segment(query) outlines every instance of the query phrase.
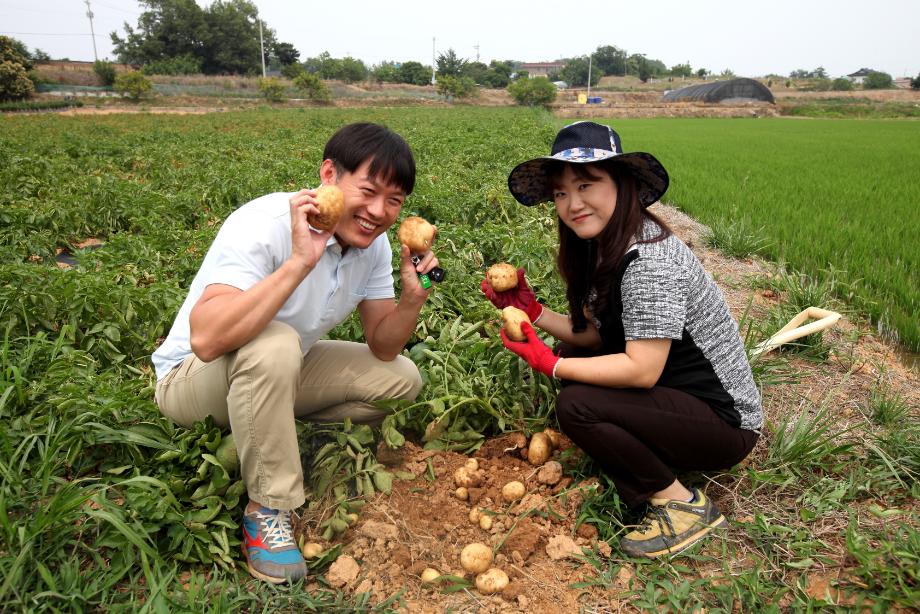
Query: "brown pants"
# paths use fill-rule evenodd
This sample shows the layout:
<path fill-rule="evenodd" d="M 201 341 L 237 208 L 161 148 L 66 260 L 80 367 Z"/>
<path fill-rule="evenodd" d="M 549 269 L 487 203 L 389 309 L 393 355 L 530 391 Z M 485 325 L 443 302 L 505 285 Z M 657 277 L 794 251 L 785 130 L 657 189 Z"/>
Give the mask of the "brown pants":
<path fill-rule="evenodd" d="M 418 370 L 410 360 L 400 355 L 393 362 L 376 359 L 365 344 L 340 341 L 318 341 L 303 357 L 298 334 L 289 325 L 274 321 L 248 344 L 206 364 L 192 355 L 156 383 L 156 401 L 162 413 L 177 423 L 186 427 L 210 415 L 219 426 L 231 428 L 241 461 L 241 472 L 250 498 L 270 508 L 293 510 L 304 503 L 303 475 L 294 419 L 303 418 L 314 421 L 340 421 L 347 417 L 358 423 L 378 423 L 387 413 L 371 404 L 376 400 L 394 398 L 414 400 L 423 385 Z"/>

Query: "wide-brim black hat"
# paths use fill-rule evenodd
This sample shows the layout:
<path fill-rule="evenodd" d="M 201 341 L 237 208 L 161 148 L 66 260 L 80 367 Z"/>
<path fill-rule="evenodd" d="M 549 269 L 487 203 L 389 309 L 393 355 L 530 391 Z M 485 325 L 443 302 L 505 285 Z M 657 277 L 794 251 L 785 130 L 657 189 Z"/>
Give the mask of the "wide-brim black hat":
<path fill-rule="evenodd" d="M 558 133 L 551 150 L 551 155 L 529 160 L 518 165 L 509 173 L 508 182 L 509 189 L 517 201 L 526 206 L 552 201 L 552 187 L 549 183 L 547 168 L 554 162 L 564 162 L 581 164 L 612 160 L 628 169 L 636 179 L 640 203 L 644 208 L 658 201 L 668 188 L 669 176 L 661 163 L 651 154 L 643 152 L 622 153 L 619 136 L 612 128 L 593 122 L 583 121 L 568 125 Z"/>

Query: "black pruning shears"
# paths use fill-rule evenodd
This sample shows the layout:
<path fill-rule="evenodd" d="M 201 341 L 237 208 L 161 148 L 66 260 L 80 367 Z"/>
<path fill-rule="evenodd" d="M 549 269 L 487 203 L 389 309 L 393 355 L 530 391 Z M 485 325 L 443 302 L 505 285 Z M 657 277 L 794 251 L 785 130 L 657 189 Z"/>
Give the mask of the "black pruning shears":
<path fill-rule="evenodd" d="M 423 288 L 427 290 L 431 288 L 432 284 L 431 282 L 441 283 L 446 277 L 446 272 L 440 267 L 436 267 L 427 273 L 419 273 L 418 277 Z M 411 255 L 410 257 L 413 264 L 417 266 L 421 261 L 421 256 L 417 255 Z"/>

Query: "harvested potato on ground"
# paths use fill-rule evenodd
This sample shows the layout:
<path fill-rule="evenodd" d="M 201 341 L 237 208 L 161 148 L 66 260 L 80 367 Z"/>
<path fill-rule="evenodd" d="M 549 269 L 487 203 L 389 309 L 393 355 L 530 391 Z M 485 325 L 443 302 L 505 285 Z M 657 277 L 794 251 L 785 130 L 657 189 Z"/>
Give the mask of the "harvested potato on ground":
<path fill-rule="evenodd" d="M 530 324 L 530 319 L 524 311 L 512 306 L 507 306 L 502 311 L 503 325 L 506 335 L 511 339 L 517 341 L 525 341 L 526 337 L 521 329 L 521 323 L 526 321 Z"/>
<path fill-rule="evenodd" d="M 479 474 L 475 472 L 471 472 L 466 466 L 464 466 L 457 469 L 454 473 L 454 481 L 456 486 L 459 487 L 469 488 L 478 486 L 481 482 L 481 478 Z"/>
<path fill-rule="evenodd" d="M 545 433 L 540 432 L 534 434 L 531 439 L 528 449 L 528 453 L 527 457 L 529 462 L 535 466 L 539 466 L 546 462 L 550 458 L 552 451 L 552 443 L 550 439 Z"/>
<path fill-rule="evenodd" d="M 553 429 L 547 428 L 542 432 L 548 436 L 554 449 L 558 449 L 560 447 L 561 439 L 561 434 Z"/>
<path fill-rule="evenodd" d="M 490 547 L 482 543 L 471 543 L 462 549 L 460 559 L 461 565 L 465 571 L 478 574 L 487 570 L 491 564 L 493 559 L 492 551 Z"/>
<path fill-rule="evenodd" d="M 303 545 L 302 550 L 302 554 L 305 559 L 310 559 L 318 557 L 323 551 L 323 547 L 317 543 L 310 542 Z"/>
<path fill-rule="evenodd" d="M 431 568 L 427 568 L 422 571 L 421 575 L 421 579 L 422 583 L 427 584 L 434 582 L 434 580 L 440 576 L 440 573 L 435 569 Z"/>
<path fill-rule="evenodd" d="M 318 213 L 310 213 L 307 217 L 308 223 L 315 228 L 322 231 L 329 231 L 334 229 L 342 214 L 344 207 L 344 196 L 341 190 L 335 185 L 322 185 L 317 189 L 315 198 L 317 202 Z"/>
<path fill-rule="evenodd" d="M 537 480 L 542 484 L 551 485 L 555 485 L 561 480 L 563 471 L 560 463 L 556 461 L 547 461 L 540 469 L 537 474 Z"/>
<path fill-rule="evenodd" d="M 475 458 L 470 458 L 465 462 L 464 467 L 470 472 L 476 472 L 479 468 L 478 460 Z"/>
<path fill-rule="evenodd" d="M 491 594 L 502 591 L 509 583 L 509 578 L 505 572 L 497 568 L 491 568 L 486 571 L 478 575 L 475 580 L 477 589 L 481 594 Z"/>
<path fill-rule="evenodd" d="M 511 264 L 505 263 L 497 263 L 489 268 L 486 273 L 486 278 L 490 286 L 497 292 L 503 292 L 514 288 L 518 285 L 517 271 Z"/>
<path fill-rule="evenodd" d="M 472 507 L 469 513 L 469 521 L 474 524 L 478 523 L 481 516 L 480 508 L 476 507 Z"/>
<path fill-rule="evenodd" d="M 479 524 L 480 528 L 487 531 L 491 529 L 493 524 L 493 520 L 491 516 L 486 514 L 481 514 L 479 517 Z"/>
<path fill-rule="evenodd" d="M 417 254 L 421 254 L 429 251 L 433 243 L 435 232 L 435 227 L 424 219 L 417 216 L 409 216 L 401 224 L 397 232 L 397 236 L 400 243 L 407 245 L 412 253 Z"/>
<path fill-rule="evenodd" d="M 510 503 L 523 497 L 526 492 L 524 484 L 519 481 L 511 481 L 504 485 L 502 489 L 502 496 L 506 503 Z"/>
<path fill-rule="evenodd" d="M 460 487 L 455 490 L 455 495 L 457 499 L 462 500 L 467 500 L 469 496 L 468 489 L 464 487 Z"/>

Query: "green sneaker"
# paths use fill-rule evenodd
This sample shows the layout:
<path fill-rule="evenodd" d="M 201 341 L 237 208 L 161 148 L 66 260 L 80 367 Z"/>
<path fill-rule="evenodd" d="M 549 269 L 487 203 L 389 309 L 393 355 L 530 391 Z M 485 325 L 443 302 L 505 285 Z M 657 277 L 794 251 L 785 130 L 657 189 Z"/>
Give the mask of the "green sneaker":
<path fill-rule="evenodd" d="M 695 496 L 694 502 L 662 499 L 650 499 L 648 514 L 638 528 L 624 536 L 620 543 L 621 549 L 630 556 L 652 558 L 666 554 L 674 554 L 686 549 L 704 538 L 712 529 L 727 526 L 727 521 L 715 505 L 699 489 L 692 489 Z"/>

